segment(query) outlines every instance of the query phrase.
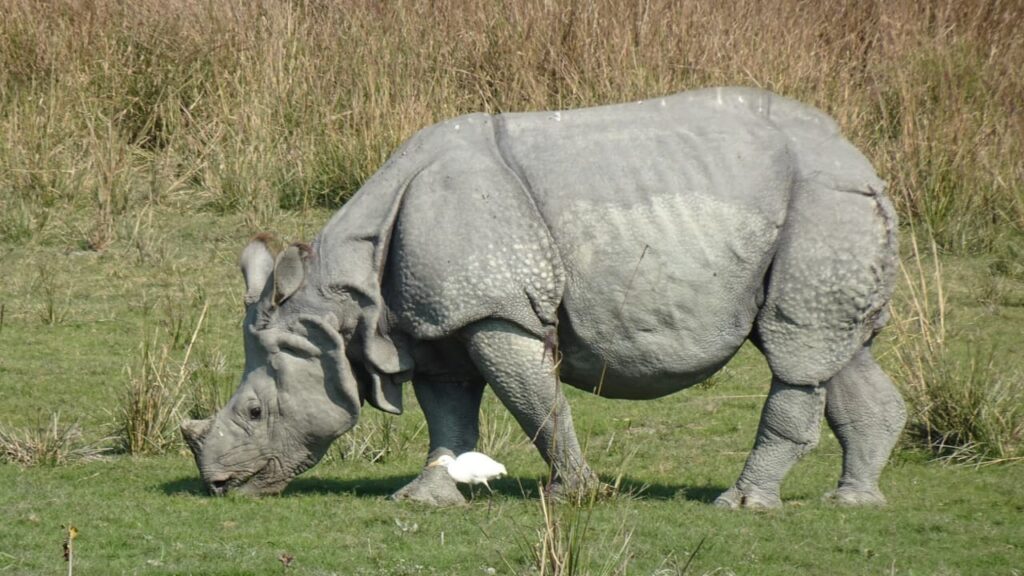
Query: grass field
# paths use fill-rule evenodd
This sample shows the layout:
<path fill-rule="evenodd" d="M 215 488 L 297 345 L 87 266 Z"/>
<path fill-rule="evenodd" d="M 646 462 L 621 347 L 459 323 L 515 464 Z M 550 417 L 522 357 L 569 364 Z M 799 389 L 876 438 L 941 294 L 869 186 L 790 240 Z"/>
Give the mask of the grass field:
<path fill-rule="evenodd" d="M 357 429 L 339 441 L 330 459 L 296 481 L 281 497 L 252 501 L 240 498 L 212 499 L 203 495 L 191 457 L 180 442 L 161 456 L 106 455 L 102 460 L 55 466 L 0 465 L 0 573 L 31 574 L 61 571 L 61 524 L 78 526 L 76 573 L 273 574 L 283 570 L 276 557 L 286 552 L 296 557 L 290 574 L 430 574 L 537 573 L 532 555 L 545 528 L 536 489 L 546 473 L 539 456 L 491 394 L 486 397 L 483 447 L 507 464 L 512 476 L 498 483 L 493 502 L 482 492 L 468 509 L 436 510 L 384 500 L 418 471 L 427 444 L 422 416 L 414 406 L 400 418 L 369 412 Z M 826 430 L 822 445 L 793 471 L 784 487 L 785 509 L 765 514 L 725 512 L 708 503 L 734 480 L 751 445 L 769 376 L 757 352 L 747 349 L 711 385 L 652 402 L 613 401 L 572 393 L 578 428 L 593 464 L 610 483 L 622 475 L 624 496 L 593 506 L 583 573 L 678 574 L 701 540 L 705 540 L 686 573 L 749 574 L 833 573 L 838 574 L 1015 574 L 1024 568 L 1024 489 L 1019 465 L 951 466 L 930 462 L 929 454 L 907 447 L 895 456 L 882 481 L 892 505 L 882 510 L 841 510 L 818 501 L 839 476 L 839 448 Z M 249 233 L 243 217 L 198 214 L 187 217 L 170 211 L 154 213 L 151 233 L 162 240 L 167 252 L 149 260 L 125 242 L 102 253 L 20 245 L 3 249 L 5 321 L 0 334 L 3 426 L 31 430 L 59 411 L 61 426 L 79 423 L 83 438 L 66 446 L 112 445 L 102 439 L 117 433 L 131 371 L 138 375 L 144 341 L 169 346 L 179 362 L 204 304 L 209 307 L 192 351 L 190 389 L 210 383 L 229 394 L 240 371 L 240 280 L 235 266 L 236 252 Z M 1008 355 L 1024 322 L 1021 306 L 979 303 L 974 299 L 991 279 L 975 259 L 950 259 L 945 273 L 958 279 L 950 295 L 950 330 L 962 341 L 982 341 Z M 279 223 L 282 232 L 294 234 L 327 218 L 328 211 L 314 210 L 306 214 L 286 214 Z M 1024 286 L 1019 281 L 1002 287 L 1003 301 L 1021 302 Z M 891 335 L 879 345 L 884 363 L 893 363 Z"/>
<path fill-rule="evenodd" d="M 54 574 L 68 571 L 60 550 L 67 524 L 75 525 L 74 574 L 659 574 L 1024 574 L 1024 356 L 1019 351 L 1024 315 L 1024 114 L 1024 7 L 1019 2 L 857 3 L 838 10 L 789 0 L 747 6 L 690 1 L 598 2 L 567 8 L 551 2 L 408 2 L 386 7 L 357 2 L 256 2 L 238 6 L 195 0 L 112 2 L 0 0 L 0 319 L 0 574 Z M 912 424 L 881 481 L 891 505 L 883 509 L 843 510 L 818 500 L 839 477 L 840 451 L 831 435 L 787 477 L 783 510 L 765 513 L 725 512 L 709 503 L 735 480 L 752 443 L 769 376 L 760 355 L 747 348 L 708 385 L 650 403 L 603 400 L 569 390 L 577 426 L 589 460 L 605 481 L 622 483 L 619 496 L 588 506 L 557 505 L 546 522 L 537 489 L 546 472 L 535 450 L 489 391 L 485 399 L 483 449 L 505 463 L 512 474 L 465 508 L 435 510 L 384 499 L 418 472 L 428 439 L 410 390 L 405 416 L 372 413 L 280 497 L 211 499 L 202 494 L 194 463 L 174 431 L 181 416 L 203 416 L 228 398 L 242 370 L 240 249 L 253 233 L 270 227 L 284 239 L 308 239 L 404 137 L 432 122 L 461 112 L 543 109 L 622 101 L 717 84 L 760 85 L 829 110 L 889 181 L 901 218 L 905 271 L 893 306 L 894 320 L 877 344 L 878 356 L 910 400 Z M 555 567 L 536 558 L 544 542 L 579 565 Z"/>

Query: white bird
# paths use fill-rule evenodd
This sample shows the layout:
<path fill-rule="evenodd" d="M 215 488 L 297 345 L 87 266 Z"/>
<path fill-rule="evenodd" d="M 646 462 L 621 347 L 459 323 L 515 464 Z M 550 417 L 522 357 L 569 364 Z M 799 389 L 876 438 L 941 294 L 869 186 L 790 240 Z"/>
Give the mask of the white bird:
<path fill-rule="evenodd" d="M 435 464 L 445 467 L 449 475 L 457 482 L 471 484 L 483 484 L 491 491 L 487 481 L 498 478 L 508 474 L 505 466 L 480 452 L 471 451 L 460 454 L 456 459 L 449 455 L 443 455 L 438 458 Z"/>

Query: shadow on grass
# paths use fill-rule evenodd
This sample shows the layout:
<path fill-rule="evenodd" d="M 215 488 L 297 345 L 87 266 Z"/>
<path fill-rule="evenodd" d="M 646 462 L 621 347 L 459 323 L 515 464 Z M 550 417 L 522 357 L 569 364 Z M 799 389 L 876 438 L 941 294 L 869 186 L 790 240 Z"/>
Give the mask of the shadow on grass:
<path fill-rule="evenodd" d="M 377 497 L 390 495 L 415 478 L 410 475 L 394 475 L 396 476 L 366 477 L 345 479 L 314 477 L 295 479 L 286 489 L 280 497 L 315 494 L 350 494 L 354 496 Z M 619 493 L 624 497 L 642 500 L 681 500 L 712 503 L 727 487 L 717 485 L 693 486 L 650 484 L 624 477 L 620 484 Z M 490 483 L 495 494 L 509 498 L 534 499 L 539 498 L 539 488 L 543 479 L 536 477 L 508 477 Z M 185 477 L 162 483 L 161 488 L 166 495 L 206 495 L 206 489 L 197 477 Z M 472 490 L 478 496 L 486 493 L 486 488 L 476 487 Z M 459 486 L 465 496 L 470 497 L 470 490 L 464 486 Z"/>
<path fill-rule="evenodd" d="M 206 491 L 198 477 L 185 477 L 163 483 L 159 486 L 166 495 L 205 495 Z"/>
<path fill-rule="evenodd" d="M 343 493 L 355 496 L 364 496 L 377 497 L 390 495 L 415 478 L 411 475 L 354 478 L 348 479 L 322 478 L 298 478 L 290 484 L 283 494 L 284 497 L 293 494 L 316 494 L 320 493 L 335 494 Z"/>
<path fill-rule="evenodd" d="M 315 477 L 305 478 L 300 477 L 290 483 L 280 497 L 286 497 L 294 495 L 323 494 L 351 494 L 357 496 L 369 496 L 373 497 L 389 495 L 396 491 L 414 478 L 414 476 L 402 475 L 398 476 L 340 479 Z M 163 483 L 159 486 L 166 495 L 206 495 L 207 491 L 198 477 L 184 477 Z"/>
<path fill-rule="evenodd" d="M 652 484 L 626 477 L 621 480 L 619 487 L 619 493 L 622 497 L 640 500 L 656 500 L 661 501 L 676 500 L 700 502 L 710 504 L 728 487 L 717 485 L 691 486 L 663 484 Z"/>

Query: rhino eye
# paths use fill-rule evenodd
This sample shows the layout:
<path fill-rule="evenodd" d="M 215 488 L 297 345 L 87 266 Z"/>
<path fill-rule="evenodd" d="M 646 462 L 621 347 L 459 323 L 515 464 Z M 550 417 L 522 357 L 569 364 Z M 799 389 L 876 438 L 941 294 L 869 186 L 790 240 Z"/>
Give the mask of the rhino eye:
<path fill-rule="evenodd" d="M 260 406 L 255 406 L 249 409 L 249 415 L 250 419 L 255 420 L 259 420 L 262 414 L 262 410 Z"/>

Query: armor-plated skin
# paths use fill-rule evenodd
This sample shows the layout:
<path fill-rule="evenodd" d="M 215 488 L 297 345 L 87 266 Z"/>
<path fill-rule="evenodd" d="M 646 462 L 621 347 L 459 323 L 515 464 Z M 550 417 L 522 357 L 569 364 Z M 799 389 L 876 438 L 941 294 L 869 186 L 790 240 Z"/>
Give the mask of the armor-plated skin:
<path fill-rule="evenodd" d="M 463 116 L 425 129 L 406 142 L 325 227 L 312 246 L 292 246 L 274 260 L 261 240 L 247 246 L 242 263 L 247 285 L 246 373 L 231 403 L 211 420 L 186 422 L 182 428 L 211 490 L 276 491 L 318 459 L 331 441 L 355 423 L 362 403 L 400 414 L 403 381 L 411 379 L 431 433 L 428 463 L 475 448 L 480 397 L 486 381 L 523 427 L 555 471 L 554 488 L 575 489 L 595 481 L 578 446 L 568 406 L 554 382 L 553 347 L 563 355 L 559 375 L 565 383 L 610 397 L 650 399 L 696 384 L 720 369 L 748 338 L 766 355 L 774 377 L 753 451 L 738 482 L 716 502 L 729 507 L 778 506 L 780 482 L 793 463 L 816 443 L 823 410 L 844 449 L 844 470 L 833 498 L 846 504 L 883 503 L 876 482 L 905 420 L 902 400 L 869 354 L 870 339 L 882 327 L 893 284 L 896 253 L 895 215 L 869 162 L 840 135 L 833 121 L 813 108 L 758 90 L 722 87 L 629 104 L 559 112 Z M 395 496 L 444 505 L 464 501 L 449 477 L 430 464 Z"/>

